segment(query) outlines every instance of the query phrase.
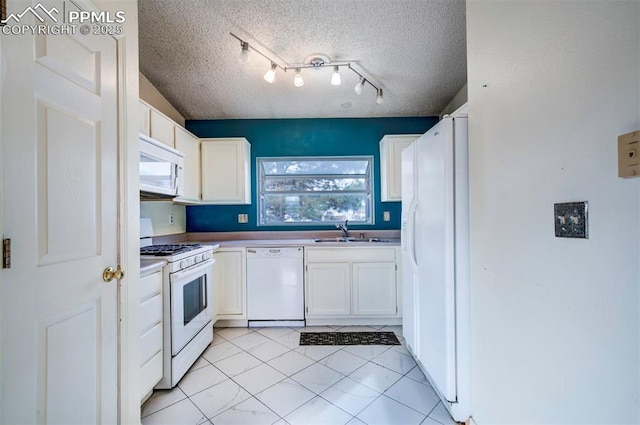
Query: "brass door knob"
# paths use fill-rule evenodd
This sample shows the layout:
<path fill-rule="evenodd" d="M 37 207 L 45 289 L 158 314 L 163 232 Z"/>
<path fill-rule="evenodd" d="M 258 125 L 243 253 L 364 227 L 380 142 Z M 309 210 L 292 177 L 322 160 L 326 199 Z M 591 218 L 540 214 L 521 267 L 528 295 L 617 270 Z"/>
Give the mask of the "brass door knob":
<path fill-rule="evenodd" d="M 105 282 L 109 282 L 115 279 L 119 280 L 123 279 L 124 275 L 124 272 L 120 266 L 119 264 L 115 270 L 112 266 L 107 268 L 103 271 L 103 279 Z"/>

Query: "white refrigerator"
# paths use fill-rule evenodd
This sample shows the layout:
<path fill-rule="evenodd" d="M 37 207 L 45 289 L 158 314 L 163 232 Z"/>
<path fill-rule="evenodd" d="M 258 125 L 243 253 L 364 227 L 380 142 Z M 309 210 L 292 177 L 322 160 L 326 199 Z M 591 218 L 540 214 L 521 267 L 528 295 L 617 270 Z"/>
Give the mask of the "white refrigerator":
<path fill-rule="evenodd" d="M 403 332 L 410 350 L 454 419 L 463 422 L 471 415 L 470 362 L 470 317 L 468 178 L 468 145 L 466 112 L 451 116 L 447 116 L 402 152 L 402 211 L 401 224 L 403 267 Z"/>

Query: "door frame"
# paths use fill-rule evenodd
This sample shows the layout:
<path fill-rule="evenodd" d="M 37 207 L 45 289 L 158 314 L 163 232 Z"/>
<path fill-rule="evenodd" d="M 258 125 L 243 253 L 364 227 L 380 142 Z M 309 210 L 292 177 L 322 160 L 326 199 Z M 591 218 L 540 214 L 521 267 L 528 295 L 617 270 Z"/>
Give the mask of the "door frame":
<path fill-rule="evenodd" d="M 140 423 L 139 373 L 139 286 L 140 278 L 139 249 L 139 234 L 138 115 L 139 83 L 138 38 L 138 20 L 137 1 L 97 0 L 72 0 L 83 10 L 121 10 L 125 12 L 126 20 L 122 25 L 124 30 L 122 35 L 114 38 L 117 44 L 118 106 L 118 262 L 125 271 L 125 277 L 118 282 L 118 423 Z M 0 235 L 4 235 L 3 224 L 3 168 L 0 160 Z M 0 90 L 0 135 L 3 127 L 2 90 Z M 0 272 L 0 303 L 2 300 L 2 272 Z M 2 327 L 2 316 L 0 316 L 0 342 L 3 338 Z M 0 158 L 3 152 L 3 138 L 0 137 Z M 2 39 L 0 36 L 0 57 L 2 57 L 3 47 Z M 0 365 L 3 359 L 2 346 L 0 343 Z M 2 385 L 0 385 L 0 401 L 3 400 Z M 0 81 L 3 81 L 3 72 L 0 66 Z"/>

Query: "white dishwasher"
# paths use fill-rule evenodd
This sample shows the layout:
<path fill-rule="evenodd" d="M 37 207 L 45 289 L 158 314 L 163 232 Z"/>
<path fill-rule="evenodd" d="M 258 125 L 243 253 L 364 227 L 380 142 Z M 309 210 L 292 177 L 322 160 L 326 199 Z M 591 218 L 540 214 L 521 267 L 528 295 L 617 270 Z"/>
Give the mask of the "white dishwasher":
<path fill-rule="evenodd" d="M 271 326 L 304 326 L 304 288 L 303 265 L 303 247 L 266 247 L 264 248 L 247 248 L 247 315 L 250 327 Z"/>

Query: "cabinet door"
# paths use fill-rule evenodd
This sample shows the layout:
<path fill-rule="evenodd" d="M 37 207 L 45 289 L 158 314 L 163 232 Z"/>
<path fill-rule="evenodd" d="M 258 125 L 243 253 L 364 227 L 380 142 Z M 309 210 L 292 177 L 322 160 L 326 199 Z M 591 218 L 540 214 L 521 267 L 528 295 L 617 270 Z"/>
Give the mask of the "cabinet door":
<path fill-rule="evenodd" d="M 350 284 L 351 276 L 349 263 L 308 263 L 306 269 L 306 293 L 305 297 L 307 306 L 307 317 L 336 316 L 349 316 L 351 312 L 350 305 Z"/>
<path fill-rule="evenodd" d="M 147 104 L 143 102 L 139 102 L 139 132 L 147 136 L 150 136 L 150 114 L 151 108 Z"/>
<path fill-rule="evenodd" d="M 201 139 L 202 169 L 202 202 L 217 204 L 251 204 L 251 198 L 251 163 L 250 144 L 245 138 L 230 138 L 228 139 Z"/>
<path fill-rule="evenodd" d="M 171 147 L 175 147 L 174 132 L 175 123 L 171 120 L 154 109 L 151 109 L 150 137 L 163 143 Z"/>
<path fill-rule="evenodd" d="M 382 202 L 393 201 L 402 201 L 402 189 L 401 185 L 402 177 L 401 173 L 402 155 L 402 151 L 421 135 L 387 135 L 380 141 L 381 175 L 381 198 Z"/>
<path fill-rule="evenodd" d="M 200 199 L 201 188 L 200 181 L 201 173 L 200 150 L 200 140 L 189 132 L 181 127 L 175 126 L 175 148 L 184 154 L 184 170 L 183 174 L 184 180 L 184 193 L 182 197 L 174 200 L 174 202 L 198 202 Z"/>
<path fill-rule="evenodd" d="M 220 250 L 214 253 L 214 257 L 216 260 L 214 267 L 215 275 L 214 277 L 215 281 L 214 302 L 218 318 L 221 316 L 234 316 L 233 319 L 243 318 L 245 314 L 245 289 L 246 285 L 245 276 L 245 270 L 246 258 L 244 249 L 237 250 Z"/>
<path fill-rule="evenodd" d="M 353 263 L 353 290 L 352 294 L 353 298 L 353 315 L 360 316 L 394 316 L 397 314 L 396 285 L 396 267 L 395 263 Z"/>

